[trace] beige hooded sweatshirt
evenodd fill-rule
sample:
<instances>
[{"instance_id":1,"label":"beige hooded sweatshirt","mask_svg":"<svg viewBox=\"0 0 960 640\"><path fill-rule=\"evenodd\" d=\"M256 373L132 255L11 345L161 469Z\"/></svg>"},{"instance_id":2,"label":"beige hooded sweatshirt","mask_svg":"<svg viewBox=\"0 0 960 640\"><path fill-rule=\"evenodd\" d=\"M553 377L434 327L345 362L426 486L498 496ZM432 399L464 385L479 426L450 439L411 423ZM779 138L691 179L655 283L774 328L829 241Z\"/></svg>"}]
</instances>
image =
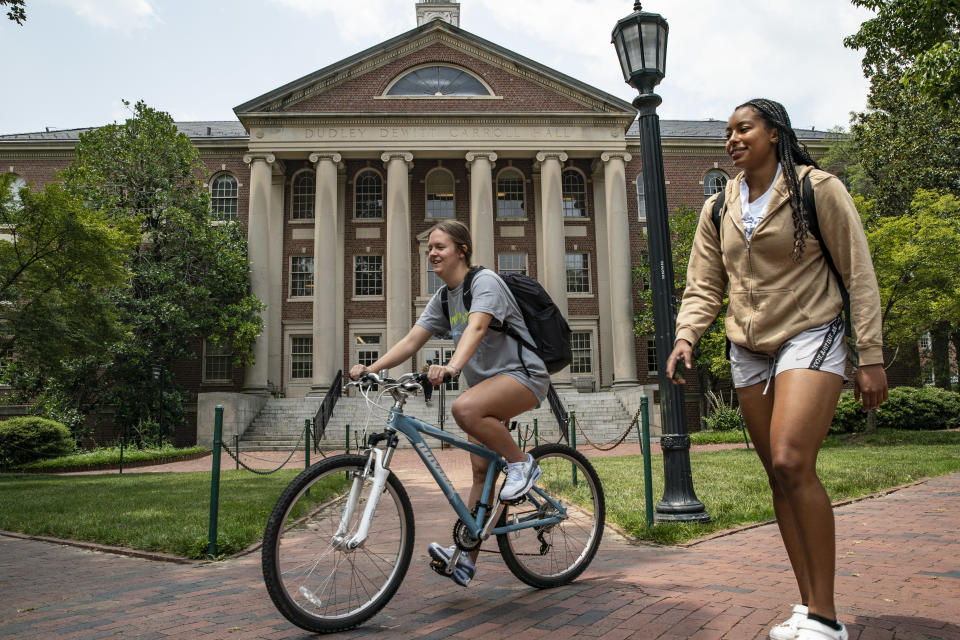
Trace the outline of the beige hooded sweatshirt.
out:
<instances>
[{"instance_id":1,"label":"beige hooded sweatshirt","mask_svg":"<svg viewBox=\"0 0 960 640\"><path fill-rule=\"evenodd\" d=\"M742 224L740 189L743 172L726 185L725 203L722 212L719 238L711 217L716 195L706 201L701 212L688 267L686 287L677 319L676 336L694 346L719 312L725 289L729 288L729 305L726 317L726 333L731 342L756 352L772 354L791 336L833 320L842 310L841 293L816 239L809 233L800 263L794 262L792 253L794 234L792 209L784 176L778 177L765 215L748 241ZM800 184L809 172L814 192L819 224L823 239L848 291L860 365L883 363L880 297L868 245L855 204L841 181L829 173L807 166L796 167Z\"/></svg>"}]
</instances>

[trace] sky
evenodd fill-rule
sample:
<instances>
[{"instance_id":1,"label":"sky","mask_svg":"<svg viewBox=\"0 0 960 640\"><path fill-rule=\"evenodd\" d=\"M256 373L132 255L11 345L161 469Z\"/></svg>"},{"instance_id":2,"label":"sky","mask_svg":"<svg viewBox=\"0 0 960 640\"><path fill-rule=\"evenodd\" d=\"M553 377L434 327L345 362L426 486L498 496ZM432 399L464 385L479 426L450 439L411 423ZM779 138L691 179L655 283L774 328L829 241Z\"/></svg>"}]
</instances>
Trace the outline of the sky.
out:
<instances>
[{"instance_id":1,"label":"sky","mask_svg":"<svg viewBox=\"0 0 960 640\"><path fill-rule=\"evenodd\" d=\"M170 112L175 120L235 120L234 107L416 26L414 0L26 0L27 21L22 28L0 15L0 47L7 61L7 78L0 106L0 134L95 126L125 119L130 115L122 100L145 100L149 106ZM848 125L851 111L864 110L868 85L861 72L861 53L843 48L842 40L873 14L844 0L676 0L645 1L643 10L662 13L670 25L665 78L656 91L664 100L657 112L662 119L727 119L734 106L756 96L783 101L796 128L826 129ZM461 0L461 28L630 102L637 93L624 83L610 35L616 21L632 12L631 0Z\"/></svg>"}]
</instances>

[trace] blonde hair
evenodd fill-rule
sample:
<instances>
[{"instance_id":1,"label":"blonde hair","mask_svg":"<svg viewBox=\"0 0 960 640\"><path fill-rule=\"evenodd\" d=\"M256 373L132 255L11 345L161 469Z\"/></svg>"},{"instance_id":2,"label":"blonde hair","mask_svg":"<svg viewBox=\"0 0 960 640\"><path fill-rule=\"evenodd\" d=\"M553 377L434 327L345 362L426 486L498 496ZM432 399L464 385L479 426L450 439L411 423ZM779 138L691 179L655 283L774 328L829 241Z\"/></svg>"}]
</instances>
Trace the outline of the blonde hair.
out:
<instances>
[{"instance_id":1,"label":"blonde hair","mask_svg":"<svg viewBox=\"0 0 960 640\"><path fill-rule=\"evenodd\" d=\"M436 230L442 231L448 235L456 246L464 252L466 264L472 267L471 263L472 255L472 240L469 228L464 224L456 220L445 220L435 224L429 231L428 236Z\"/></svg>"}]
</instances>

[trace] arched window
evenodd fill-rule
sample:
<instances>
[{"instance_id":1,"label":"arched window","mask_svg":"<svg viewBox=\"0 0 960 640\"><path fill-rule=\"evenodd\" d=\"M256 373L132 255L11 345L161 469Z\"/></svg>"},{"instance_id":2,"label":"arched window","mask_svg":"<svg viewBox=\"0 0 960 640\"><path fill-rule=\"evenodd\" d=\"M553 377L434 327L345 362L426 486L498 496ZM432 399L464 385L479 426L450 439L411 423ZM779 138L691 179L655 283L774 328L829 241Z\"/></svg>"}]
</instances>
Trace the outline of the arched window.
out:
<instances>
[{"instance_id":1,"label":"arched window","mask_svg":"<svg viewBox=\"0 0 960 640\"><path fill-rule=\"evenodd\" d=\"M476 77L465 70L449 66L436 65L417 68L402 76L392 84L386 92L387 96L487 96L491 93L485 85Z\"/></svg>"},{"instance_id":2,"label":"arched window","mask_svg":"<svg viewBox=\"0 0 960 640\"><path fill-rule=\"evenodd\" d=\"M637 174L636 182L638 213L638 221L646 221L646 211L645 192L643 172L642 171Z\"/></svg>"},{"instance_id":3,"label":"arched window","mask_svg":"<svg viewBox=\"0 0 960 640\"><path fill-rule=\"evenodd\" d=\"M706 175L703 182L704 188L704 197L707 198L714 194L718 193L724 189L728 180L728 179L725 173L719 170L711 170Z\"/></svg>"},{"instance_id":4,"label":"arched window","mask_svg":"<svg viewBox=\"0 0 960 640\"><path fill-rule=\"evenodd\" d=\"M585 180L583 174L574 169L563 170L562 177L563 216L567 217L585 217L587 214Z\"/></svg>"},{"instance_id":5,"label":"arched window","mask_svg":"<svg viewBox=\"0 0 960 640\"><path fill-rule=\"evenodd\" d=\"M300 220L313 219L315 215L314 207L316 198L315 179L315 174L311 171L301 171L294 176L292 187L292 208L291 217L295 220Z\"/></svg>"},{"instance_id":6,"label":"arched window","mask_svg":"<svg viewBox=\"0 0 960 640\"><path fill-rule=\"evenodd\" d=\"M232 174L224 173L215 177L211 184L211 210L214 217L223 220L238 220L238 181Z\"/></svg>"},{"instance_id":7,"label":"arched window","mask_svg":"<svg viewBox=\"0 0 960 640\"><path fill-rule=\"evenodd\" d=\"M518 170L508 169L500 173L497 180L497 216L501 218L522 218L526 216L524 202L524 179Z\"/></svg>"},{"instance_id":8,"label":"arched window","mask_svg":"<svg viewBox=\"0 0 960 640\"><path fill-rule=\"evenodd\" d=\"M381 175L373 170L365 170L357 175L354 182L355 204L355 219L383 219L383 183Z\"/></svg>"},{"instance_id":9,"label":"arched window","mask_svg":"<svg viewBox=\"0 0 960 640\"><path fill-rule=\"evenodd\" d=\"M453 175L448 171L439 168L428 174L426 181L426 212L427 218L453 218L455 205L454 196L455 181Z\"/></svg>"}]
</instances>

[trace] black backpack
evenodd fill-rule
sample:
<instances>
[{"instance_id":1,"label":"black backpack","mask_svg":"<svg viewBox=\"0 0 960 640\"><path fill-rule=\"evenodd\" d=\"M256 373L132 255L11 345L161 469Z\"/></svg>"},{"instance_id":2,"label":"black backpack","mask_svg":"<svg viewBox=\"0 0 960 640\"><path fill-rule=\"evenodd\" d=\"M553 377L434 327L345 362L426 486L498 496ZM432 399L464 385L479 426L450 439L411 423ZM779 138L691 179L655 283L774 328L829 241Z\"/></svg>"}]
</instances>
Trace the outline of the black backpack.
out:
<instances>
[{"instance_id":1,"label":"black backpack","mask_svg":"<svg viewBox=\"0 0 960 640\"><path fill-rule=\"evenodd\" d=\"M808 173L802 181L802 198L807 218L808 228L810 232L818 242L827 265L835 277L840 290L843 303L843 312L846 332L848 336L852 335L849 293L823 239L819 224L814 192L810 178ZM714 203L712 210L712 221L719 238L721 223L721 214L725 199L725 189L723 189Z\"/></svg>"},{"instance_id":2,"label":"black backpack","mask_svg":"<svg viewBox=\"0 0 960 640\"><path fill-rule=\"evenodd\" d=\"M525 371L529 374L522 358L522 346L526 346L543 360L549 373L556 373L572 362L571 333L569 325L558 308L537 280L523 275L510 273L498 276L504 281L514 297L520 310L527 328L535 343L533 346L522 338L516 328L496 318L489 325L490 329L501 331L514 338L518 346L518 355ZM469 270L464 280L463 304L469 312L472 301L472 282L475 274L484 267L477 267ZM441 290L441 301L443 312L448 321L450 317L448 302L448 287L444 286Z\"/></svg>"}]
</instances>

